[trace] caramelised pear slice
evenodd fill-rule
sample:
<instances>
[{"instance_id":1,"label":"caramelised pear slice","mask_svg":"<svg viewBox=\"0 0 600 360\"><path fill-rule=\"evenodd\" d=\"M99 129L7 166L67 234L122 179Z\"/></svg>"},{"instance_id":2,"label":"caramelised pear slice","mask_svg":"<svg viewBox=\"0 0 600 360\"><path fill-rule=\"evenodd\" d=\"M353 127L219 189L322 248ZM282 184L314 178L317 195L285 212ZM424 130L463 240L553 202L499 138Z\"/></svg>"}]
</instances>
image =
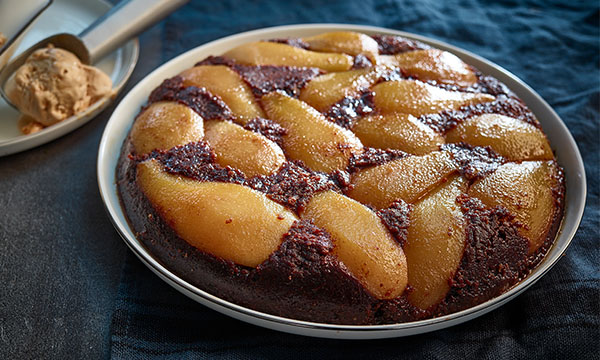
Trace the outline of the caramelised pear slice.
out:
<instances>
[{"instance_id":1,"label":"caramelised pear slice","mask_svg":"<svg viewBox=\"0 0 600 360\"><path fill-rule=\"evenodd\" d=\"M350 70L353 65L353 58L345 54L333 53L323 53L306 50L296 47L284 44L271 42L253 42L241 45L225 53L223 56L231 59L241 64L254 65L270 65L283 66L314 67L322 69L329 72L334 71L345 71Z\"/></svg>"},{"instance_id":2,"label":"caramelised pear slice","mask_svg":"<svg viewBox=\"0 0 600 360\"><path fill-rule=\"evenodd\" d=\"M457 175L413 205L410 215L410 225L408 229L407 240L404 250L407 259L408 271L408 284L414 289L408 296L409 301L414 305L422 309L427 309L441 301L446 295L450 288L449 283L460 263L465 245L465 222L460 207L456 202L456 197L467 191L467 182L461 177Z\"/></svg>"},{"instance_id":3,"label":"caramelised pear slice","mask_svg":"<svg viewBox=\"0 0 600 360\"><path fill-rule=\"evenodd\" d=\"M557 174L558 170L555 161L526 161L521 163L507 163L501 166L490 175L473 183L469 190L469 195L478 198L485 204L491 207L501 205L507 208L524 227L520 229L521 234L529 240L529 253L532 253L542 245L548 235L551 226L559 210L558 205L554 198L552 189L558 186Z\"/></svg>"},{"instance_id":4,"label":"caramelised pear slice","mask_svg":"<svg viewBox=\"0 0 600 360\"><path fill-rule=\"evenodd\" d=\"M396 114L375 115L371 115L363 117L357 120L352 130L358 137L365 146L384 149L397 149L412 154L422 155L438 149L440 145L444 143L443 136L411 115L407 114L395 113Z\"/></svg>"},{"instance_id":5,"label":"caramelised pear slice","mask_svg":"<svg viewBox=\"0 0 600 360\"><path fill-rule=\"evenodd\" d=\"M155 159L139 163L137 169L137 180L142 190L156 210L181 238L193 246L205 252L245 266L255 267L264 261L279 247L283 236L297 219L293 213L260 193L245 186L236 184L216 182L201 182L165 173Z\"/></svg>"},{"instance_id":6,"label":"caramelised pear slice","mask_svg":"<svg viewBox=\"0 0 600 360\"><path fill-rule=\"evenodd\" d=\"M451 143L464 142L476 146L489 146L495 151L509 160L515 161L528 160L549 160L553 159L553 154L549 144L543 132L538 128L533 125L512 117L496 114L486 114L478 116L472 117L464 121L446 134L446 142Z\"/></svg>"},{"instance_id":7,"label":"caramelised pear slice","mask_svg":"<svg viewBox=\"0 0 600 360\"><path fill-rule=\"evenodd\" d=\"M457 109L463 106L492 101L495 99L492 95L479 93L470 93L451 91L445 90L422 82L417 80L398 80L381 83L373 87L375 108L382 113L404 113L416 116L440 112L444 110Z\"/></svg>"},{"instance_id":8,"label":"caramelised pear slice","mask_svg":"<svg viewBox=\"0 0 600 360\"><path fill-rule=\"evenodd\" d=\"M373 67L364 69L324 74L312 79L301 91L299 98L318 110L324 112L329 109L332 105L346 97L352 97L357 95L363 90L368 88L380 78L382 69Z\"/></svg>"},{"instance_id":9,"label":"caramelised pear slice","mask_svg":"<svg viewBox=\"0 0 600 360\"><path fill-rule=\"evenodd\" d=\"M259 175L269 175L277 171L286 160L282 150L276 143L257 133L245 129L240 126L230 122L213 120L205 122L205 139L216 154L216 162L222 166L229 166L241 170L247 177L251 177Z\"/></svg>"},{"instance_id":10,"label":"caramelised pear slice","mask_svg":"<svg viewBox=\"0 0 600 360\"><path fill-rule=\"evenodd\" d=\"M318 226L330 233L335 246L334 253L347 267L363 286L379 299L392 299L402 294L407 284L406 260L402 249L399 245L391 236L375 213L365 206L345 196L332 191L316 194L310 201L301 215L302 219L310 219Z\"/></svg>"},{"instance_id":11,"label":"caramelised pear slice","mask_svg":"<svg viewBox=\"0 0 600 360\"><path fill-rule=\"evenodd\" d=\"M378 58L378 64L399 67L407 73L423 81L432 80L440 83L457 85L463 87L467 87L474 84L478 81L477 77L471 68L459 58L455 55L448 52L437 49L428 49L426 50L421 50L405 52L395 55L383 55Z\"/></svg>"},{"instance_id":12,"label":"caramelised pear slice","mask_svg":"<svg viewBox=\"0 0 600 360\"><path fill-rule=\"evenodd\" d=\"M156 149L168 149L175 146L186 144L193 141L198 141L202 139L204 135L203 119L195 112L188 107L174 102L158 102L150 105L137 117L134 123L130 134L132 143L137 154L144 154Z\"/></svg>"},{"instance_id":13,"label":"caramelised pear slice","mask_svg":"<svg viewBox=\"0 0 600 360\"><path fill-rule=\"evenodd\" d=\"M408 203L412 203L416 201L441 182L451 173L457 169L457 165L453 161L449 152L445 151L438 151L420 156L408 156L377 166L362 170L352 175L351 180L351 188L347 195L364 204L368 204L379 209L388 207L393 202L397 200L403 200Z\"/></svg>"},{"instance_id":14,"label":"caramelised pear slice","mask_svg":"<svg viewBox=\"0 0 600 360\"><path fill-rule=\"evenodd\" d=\"M273 92L261 97L262 104L269 118L289 131L282 139L284 150L288 157L295 160L301 160L311 169L316 171L329 172L338 169L345 169L351 156L363 151L363 147L360 141L352 132L329 121L319 112L305 103L279 92Z\"/></svg>"},{"instance_id":15,"label":"caramelised pear slice","mask_svg":"<svg viewBox=\"0 0 600 360\"><path fill-rule=\"evenodd\" d=\"M378 44L374 39L367 35L361 33L346 31L340 31L338 32L329 32L310 37L303 38L302 40L308 44L310 49L316 51L321 51L337 53L343 53L355 56L361 54L367 56L373 63L379 52Z\"/></svg>"},{"instance_id":16,"label":"caramelised pear slice","mask_svg":"<svg viewBox=\"0 0 600 360\"><path fill-rule=\"evenodd\" d=\"M204 87L211 93L220 97L229 107L235 116L237 121L243 124L256 117L264 117L264 114L248 85L242 80L240 76L228 67L223 65L202 65L188 69L179 74L183 79L183 86L189 86Z\"/></svg>"}]
</instances>

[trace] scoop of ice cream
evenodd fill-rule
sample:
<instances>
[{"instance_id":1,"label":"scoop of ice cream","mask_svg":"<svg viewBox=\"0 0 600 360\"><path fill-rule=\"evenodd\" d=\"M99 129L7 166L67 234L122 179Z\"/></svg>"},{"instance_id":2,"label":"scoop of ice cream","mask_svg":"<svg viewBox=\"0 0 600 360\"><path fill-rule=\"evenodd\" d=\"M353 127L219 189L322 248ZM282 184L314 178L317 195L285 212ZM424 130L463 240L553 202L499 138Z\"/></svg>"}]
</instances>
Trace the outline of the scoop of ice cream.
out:
<instances>
[{"instance_id":1,"label":"scoop of ice cream","mask_svg":"<svg viewBox=\"0 0 600 360\"><path fill-rule=\"evenodd\" d=\"M24 114L33 118L44 126L48 126L63 120L86 109L96 101L112 93L112 81L108 76L95 67L82 64L78 58L70 52L65 50L49 46L33 52L6 85L8 97L20 110Z\"/></svg>"},{"instance_id":2,"label":"scoop of ice cream","mask_svg":"<svg viewBox=\"0 0 600 360\"><path fill-rule=\"evenodd\" d=\"M0 31L0 48L4 45L7 39Z\"/></svg>"}]
</instances>

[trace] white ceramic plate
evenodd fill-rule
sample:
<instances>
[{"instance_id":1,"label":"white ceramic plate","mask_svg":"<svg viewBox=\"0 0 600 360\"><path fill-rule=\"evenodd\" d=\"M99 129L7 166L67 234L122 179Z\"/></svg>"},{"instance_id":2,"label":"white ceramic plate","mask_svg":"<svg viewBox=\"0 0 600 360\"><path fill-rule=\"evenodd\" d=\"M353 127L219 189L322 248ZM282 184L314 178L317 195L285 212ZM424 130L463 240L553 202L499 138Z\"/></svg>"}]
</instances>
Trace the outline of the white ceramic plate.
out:
<instances>
[{"instance_id":1,"label":"white ceramic plate","mask_svg":"<svg viewBox=\"0 0 600 360\"><path fill-rule=\"evenodd\" d=\"M18 47L28 30L32 25L40 14L48 7L51 0L2 0L0 3L0 31L6 38L6 43L0 47L0 70L4 67L14 52Z\"/></svg>"},{"instance_id":2,"label":"white ceramic plate","mask_svg":"<svg viewBox=\"0 0 600 360\"><path fill-rule=\"evenodd\" d=\"M20 53L41 40L53 34L64 32L77 34L110 9L111 5L103 0L54 0L53 4L48 7L24 37L15 54ZM115 97L110 97L97 102L88 109L83 117L77 118L73 117L46 128L39 132L29 135L25 135L20 132L17 125L20 114L0 97L0 156L6 155L29 149L51 141L75 129L89 121L112 102ZM116 95L123 87L130 76L137 62L139 47L137 39L133 39L103 59L95 65L111 77Z\"/></svg>"},{"instance_id":3,"label":"white ceramic plate","mask_svg":"<svg viewBox=\"0 0 600 360\"><path fill-rule=\"evenodd\" d=\"M337 24L312 24L275 27L238 34L215 41L186 52L155 70L133 88L117 107L107 125L100 143L97 168L99 186L102 198L115 227L131 250L158 276L185 295L213 309L238 319L264 327L297 334L329 338L368 339L406 336L435 330L458 324L486 313L500 306L524 291L552 267L567 248L576 231L583 213L586 194L586 182L582 159L573 138L562 121L547 103L533 90L506 70L476 55L444 43L420 36L388 29L375 27ZM272 38L309 36L324 32L341 30L357 31L369 34L378 33L399 35L418 40L452 52L484 73L494 76L503 82L525 101L541 122L560 163L565 168L566 184L566 208L561 230L555 243L542 263L523 281L509 291L480 305L459 312L436 318L406 323L383 325L355 326L323 324L290 319L259 312L225 301L190 284L159 263L135 237L128 224L119 202L115 180L115 171L122 144L141 106L145 103L150 91L164 80L188 68L209 55L218 55L233 47L246 42Z\"/></svg>"}]
</instances>

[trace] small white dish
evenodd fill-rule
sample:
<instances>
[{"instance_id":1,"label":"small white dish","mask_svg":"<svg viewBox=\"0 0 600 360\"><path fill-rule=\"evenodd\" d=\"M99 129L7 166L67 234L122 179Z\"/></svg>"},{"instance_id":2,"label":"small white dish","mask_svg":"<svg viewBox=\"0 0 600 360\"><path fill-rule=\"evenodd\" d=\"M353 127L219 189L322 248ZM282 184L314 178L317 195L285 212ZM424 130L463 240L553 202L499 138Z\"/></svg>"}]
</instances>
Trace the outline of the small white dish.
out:
<instances>
[{"instance_id":1,"label":"small white dish","mask_svg":"<svg viewBox=\"0 0 600 360\"><path fill-rule=\"evenodd\" d=\"M68 133L81 126L93 118L111 103L124 86L134 69L138 59L139 47L137 39L133 39L94 65L109 75L113 83L114 96L102 99L87 109L82 117L72 117L44 129L36 133L28 135L22 134L17 126L20 115L18 111L12 108L0 97L0 156L16 153L25 150L44 144ZM39 41L53 34L64 32L77 34L110 9L112 5L103 0L54 0L25 35L20 45L16 50L17 55Z\"/></svg>"},{"instance_id":2,"label":"small white dish","mask_svg":"<svg viewBox=\"0 0 600 360\"><path fill-rule=\"evenodd\" d=\"M428 332L458 324L482 315L500 306L520 294L538 280L554 265L565 251L574 236L582 216L586 197L586 181L582 159L574 140L563 122L547 103L532 89L506 70L474 54L439 41L408 33L378 27L336 24L311 24L274 27L242 33L217 40L191 50L164 64L138 83L124 98L115 110L106 126L99 148L97 168L99 189L106 208L115 227L131 250L157 275L176 289L200 303L234 318L264 327L296 334L328 338L351 339L369 339L405 336ZM566 184L566 206L562 225L554 245L543 261L527 278L505 293L484 303L462 311L431 319L398 324L357 326L316 323L285 318L256 311L225 301L190 284L176 275L155 259L142 243L137 240L129 226L119 202L115 180L115 172L122 144L141 106L145 104L150 91L164 80L188 68L209 55L218 55L242 43L272 38L312 36L323 32L341 30L398 35L427 43L455 54L484 73L495 77L504 83L524 100L540 121L557 156L558 161L565 170Z\"/></svg>"}]
</instances>

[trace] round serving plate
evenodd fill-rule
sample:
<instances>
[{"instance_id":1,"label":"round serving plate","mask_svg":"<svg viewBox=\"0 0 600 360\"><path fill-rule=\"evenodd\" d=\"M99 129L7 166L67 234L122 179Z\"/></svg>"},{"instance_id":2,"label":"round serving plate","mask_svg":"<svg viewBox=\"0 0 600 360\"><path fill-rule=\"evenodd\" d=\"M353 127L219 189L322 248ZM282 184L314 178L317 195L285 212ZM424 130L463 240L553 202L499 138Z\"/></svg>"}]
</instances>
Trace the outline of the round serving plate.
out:
<instances>
[{"instance_id":1,"label":"round serving plate","mask_svg":"<svg viewBox=\"0 0 600 360\"><path fill-rule=\"evenodd\" d=\"M28 135L22 134L17 126L21 114L0 98L0 157L26 150L47 143L76 129L89 121L111 104L126 83L133 71L138 60L139 46L137 39L133 39L102 59L94 65L110 76L113 83L114 96L104 98L86 109L82 116L68 118L58 123L45 128L38 132ZM52 4L40 15L36 22L26 33L14 54L19 54L41 40L53 34L62 33L72 33L77 34L109 10L113 5L103 0L54 0Z\"/></svg>"},{"instance_id":2,"label":"round serving plate","mask_svg":"<svg viewBox=\"0 0 600 360\"><path fill-rule=\"evenodd\" d=\"M564 123L546 102L532 89L506 70L472 53L430 38L384 28L341 24L311 24L273 27L242 33L217 40L191 50L166 63L148 75L127 94L115 110L106 127L100 144L97 167L99 187L105 206L116 229L133 252L158 276L179 291L202 304L227 315L260 326L296 334L329 338L352 339L369 339L407 336L437 330L461 323L482 315L500 306L520 294L543 276L558 260L570 243L579 225L584 209L586 193L586 181L582 159L575 142ZM566 187L566 205L563 221L555 243L541 264L524 280L505 293L486 302L462 311L435 318L405 323L382 325L336 325L303 321L280 317L252 310L221 299L190 284L176 275L156 259L134 235L120 206L115 179L116 168L122 144L141 106L145 104L149 93L165 79L175 75L210 55L218 55L242 43L273 38L310 36L324 32L341 30L362 32L368 34L376 33L398 35L421 41L441 49L450 51L485 74L496 77L523 99L538 118L554 149L559 163L565 169Z\"/></svg>"}]
</instances>

